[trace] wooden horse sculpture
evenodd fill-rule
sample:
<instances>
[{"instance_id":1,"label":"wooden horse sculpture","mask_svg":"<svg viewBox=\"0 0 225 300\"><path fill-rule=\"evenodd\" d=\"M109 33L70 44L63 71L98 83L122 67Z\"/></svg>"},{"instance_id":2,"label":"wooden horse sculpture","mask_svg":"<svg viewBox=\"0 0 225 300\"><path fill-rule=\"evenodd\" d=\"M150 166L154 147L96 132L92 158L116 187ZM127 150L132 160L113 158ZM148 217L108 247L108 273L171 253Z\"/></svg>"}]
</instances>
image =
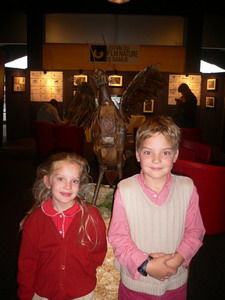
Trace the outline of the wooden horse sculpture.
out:
<instances>
[{"instance_id":1,"label":"wooden horse sculpture","mask_svg":"<svg viewBox=\"0 0 225 300\"><path fill-rule=\"evenodd\" d=\"M156 98L159 90L165 83L164 77L158 72L156 68L149 67L137 74L123 94L121 100L119 110L114 104L111 98L108 86L108 78L105 72L101 70L96 70L92 77L98 90L97 104L95 100L95 94L89 85L86 82L78 83L78 88L75 96L68 110L68 114L67 118L73 123L84 128L91 128L92 134L93 148L98 160L99 166L99 175L94 194L93 200L93 204L96 204L98 193L104 174L111 186L115 179L115 173L121 180L122 176L122 170L125 160L124 152L126 135L126 125L131 115L131 108L149 98L152 99Z\"/></svg>"}]
</instances>

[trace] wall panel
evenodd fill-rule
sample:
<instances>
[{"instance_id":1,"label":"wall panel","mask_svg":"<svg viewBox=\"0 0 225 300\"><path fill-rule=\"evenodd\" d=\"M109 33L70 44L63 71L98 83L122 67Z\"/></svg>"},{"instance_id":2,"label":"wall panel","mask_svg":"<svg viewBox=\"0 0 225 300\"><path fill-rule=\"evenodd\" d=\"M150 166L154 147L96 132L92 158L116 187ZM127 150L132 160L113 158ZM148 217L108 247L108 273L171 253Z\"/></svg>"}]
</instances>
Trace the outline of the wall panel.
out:
<instances>
[{"instance_id":1,"label":"wall panel","mask_svg":"<svg viewBox=\"0 0 225 300\"><path fill-rule=\"evenodd\" d=\"M164 72L171 72L183 73L185 66L185 47L155 46L140 46L140 64L135 65L121 64L113 64L109 65L106 63L94 63L89 61L90 50L88 45L66 44L43 44L43 69L50 70L70 70L77 69L92 70L95 68L100 68L109 70L128 71L139 71L143 69L147 66L153 65L157 64L159 71Z\"/></svg>"}]
</instances>

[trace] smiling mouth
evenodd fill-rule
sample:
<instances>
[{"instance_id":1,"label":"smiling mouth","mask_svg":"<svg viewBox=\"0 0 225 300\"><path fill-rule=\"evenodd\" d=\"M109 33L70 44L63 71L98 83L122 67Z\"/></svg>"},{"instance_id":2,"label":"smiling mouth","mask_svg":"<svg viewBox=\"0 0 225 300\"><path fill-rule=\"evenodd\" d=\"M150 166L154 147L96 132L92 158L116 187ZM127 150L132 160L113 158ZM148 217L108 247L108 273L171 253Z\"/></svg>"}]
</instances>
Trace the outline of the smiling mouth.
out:
<instances>
[{"instance_id":1,"label":"smiling mouth","mask_svg":"<svg viewBox=\"0 0 225 300\"><path fill-rule=\"evenodd\" d=\"M151 169L155 171L159 171L163 169L162 167L151 167Z\"/></svg>"},{"instance_id":2,"label":"smiling mouth","mask_svg":"<svg viewBox=\"0 0 225 300\"><path fill-rule=\"evenodd\" d=\"M71 193L61 192L60 194L65 197L70 197L71 195Z\"/></svg>"}]
</instances>

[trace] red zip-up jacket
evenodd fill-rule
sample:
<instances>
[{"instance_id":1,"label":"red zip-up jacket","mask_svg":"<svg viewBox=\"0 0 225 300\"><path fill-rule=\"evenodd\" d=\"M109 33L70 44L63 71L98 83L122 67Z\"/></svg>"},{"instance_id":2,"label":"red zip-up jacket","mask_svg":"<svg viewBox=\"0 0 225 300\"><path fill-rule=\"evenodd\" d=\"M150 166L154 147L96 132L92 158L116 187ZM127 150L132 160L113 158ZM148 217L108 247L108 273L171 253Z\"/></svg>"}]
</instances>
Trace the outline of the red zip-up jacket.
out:
<instances>
[{"instance_id":1,"label":"red zip-up jacket","mask_svg":"<svg viewBox=\"0 0 225 300\"><path fill-rule=\"evenodd\" d=\"M18 295L21 300L31 300L35 293L50 300L68 300L83 296L93 291L96 285L96 268L102 264L106 254L107 248L105 224L97 209L90 205L88 207L91 215L95 221L96 227L90 220L88 227L88 233L92 240L96 242L96 236L98 241L97 247L93 245L86 239L88 246L81 245L78 237L81 221L81 209L77 212L72 221L63 238L54 224L51 217L46 215L40 207L29 216L24 225L22 238L18 262ZM85 213L85 219L88 214Z\"/></svg>"}]
</instances>

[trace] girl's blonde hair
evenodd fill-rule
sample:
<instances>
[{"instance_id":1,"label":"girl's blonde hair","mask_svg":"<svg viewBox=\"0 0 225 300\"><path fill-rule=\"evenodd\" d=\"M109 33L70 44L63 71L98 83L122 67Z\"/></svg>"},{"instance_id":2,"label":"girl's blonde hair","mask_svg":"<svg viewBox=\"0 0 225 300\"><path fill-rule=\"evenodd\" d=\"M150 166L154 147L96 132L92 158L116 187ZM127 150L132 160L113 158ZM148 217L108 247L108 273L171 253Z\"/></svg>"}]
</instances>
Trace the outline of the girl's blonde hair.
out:
<instances>
[{"instance_id":1,"label":"girl's blonde hair","mask_svg":"<svg viewBox=\"0 0 225 300\"><path fill-rule=\"evenodd\" d=\"M88 208L88 204L82 198L81 188L91 180L89 173L90 169L86 159L74 153L65 152L61 152L52 155L37 168L36 175L36 179L33 185L32 191L35 201L32 207L21 222L20 225L21 230L26 219L31 213L42 205L47 199L51 198L51 191L45 186L44 181L44 176L50 176L59 162L69 162L72 164L78 164L80 167L80 178L79 191L76 200L79 204L81 209L82 216L81 217L81 225L78 233L79 239L81 244L86 246L90 243L95 246L97 243L97 234L96 235L96 240L92 241L88 233L87 228L89 222L91 221L94 227L96 226L95 222L89 212ZM88 239L88 242L85 242L86 238ZM98 232L95 227L95 232ZM86 212L87 217L84 216Z\"/></svg>"},{"instance_id":2,"label":"girl's blonde hair","mask_svg":"<svg viewBox=\"0 0 225 300\"><path fill-rule=\"evenodd\" d=\"M181 132L179 127L173 122L172 118L171 118L167 116L156 116L149 120L148 120L139 127L137 131L136 138L136 151L138 152L140 149L145 139L152 137L155 133L163 134L168 141L171 142L173 150L175 151L178 149L180 141L181 136Z\"/></svg>"}]
</instances>

